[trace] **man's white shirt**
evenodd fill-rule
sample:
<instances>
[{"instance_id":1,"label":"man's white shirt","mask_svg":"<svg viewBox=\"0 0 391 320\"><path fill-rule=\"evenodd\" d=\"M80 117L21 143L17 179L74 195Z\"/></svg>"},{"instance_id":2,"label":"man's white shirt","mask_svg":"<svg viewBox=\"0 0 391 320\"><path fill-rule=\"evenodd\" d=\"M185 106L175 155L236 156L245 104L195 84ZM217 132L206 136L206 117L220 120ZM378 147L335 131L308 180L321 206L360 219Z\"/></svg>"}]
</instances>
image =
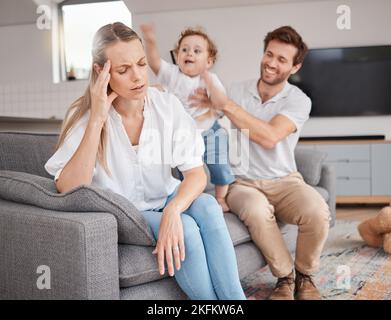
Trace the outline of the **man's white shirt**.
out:
<instances>
[{"instance_id":1,"label":"man's white shirt","mask_svg":"<svg viewBox=\"0 0 391 320\"><path fill-rule=\"evenodd\" d=\"M231 145L236 147L232 151L240 161L240 163L232 166L234 174L239 178L255 180L266 179L274 179L284 177L297 170L294 154L294 150L297 144L303 124L308 120L311 107L311 101L309 97L297 87L287 82L283 89L271 99L263 103L258 91L257 86L258 80L252 80L232 85L228 94L231 99L254 117L269 122L275 115L280 114L291 120L295 125L297 130L278 143L273 149L267 149L249 139L241 133L236 135L231 135L231 138L236 140ZM233 130L237 128L232 124Z\"/></svg>"}]
</instances>

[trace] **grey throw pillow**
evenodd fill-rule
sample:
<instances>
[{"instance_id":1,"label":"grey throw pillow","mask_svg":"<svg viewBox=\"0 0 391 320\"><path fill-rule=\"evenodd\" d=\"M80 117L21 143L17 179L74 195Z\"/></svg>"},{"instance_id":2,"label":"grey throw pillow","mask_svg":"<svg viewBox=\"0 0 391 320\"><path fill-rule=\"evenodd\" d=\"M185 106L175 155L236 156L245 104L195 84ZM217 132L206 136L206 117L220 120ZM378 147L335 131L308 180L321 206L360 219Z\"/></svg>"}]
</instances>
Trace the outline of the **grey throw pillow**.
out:
<instances>
[{"instance_id":1,"label":"grey throw pillow","mask_svg":"<svg viewBox=\"0 0 391 320\"><path fill-rule=\"evenodd\" d=\"M107 212L112 214L116 217L118 226L118 243L148 246L155 245L155 241L149 226L138 210L125 198L109 190L104 190L90 186L80 186L66 193L61 194L57 192L54 181L50 179L26 173L13 171L6 171L0 170L0 198L18 203L27 204L46 209L69 212Z\"/></svg>"},{"instance_id":2,"label":"grey throw pillow","mask_svg":"<svg viewBox=\"0 0 391 320\"><path fill-rule=\"evenodd\" d=\"M321 172L324 161L327 156L327 153L317 150L303 148L297 147L295 151L295 158L298 171L301 173L306 183L310 184L310 185L314 186L318 185L321 176Z\"/></svg>"}]
</instances>

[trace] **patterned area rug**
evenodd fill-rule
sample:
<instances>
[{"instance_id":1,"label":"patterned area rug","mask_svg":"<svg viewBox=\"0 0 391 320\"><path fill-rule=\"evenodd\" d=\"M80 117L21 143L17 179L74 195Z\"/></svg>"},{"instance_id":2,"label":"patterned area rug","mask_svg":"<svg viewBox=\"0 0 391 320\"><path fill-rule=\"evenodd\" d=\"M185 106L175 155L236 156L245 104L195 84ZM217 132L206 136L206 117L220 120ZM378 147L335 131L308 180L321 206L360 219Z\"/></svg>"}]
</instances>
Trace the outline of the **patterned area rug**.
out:
<instances>
[{"instance_id":1,"label":"patterned area rug","mask_svg":"<svg viewBox=\"0 0 391 320\"><path fill-rule=\"evenodd\" d=\"M366 246L357 231L358 222L339 220L331 230L321 258L321 269L315 276L315 281L322 294L323 299L332 300L391 300L391 255L386 254L382 249L373 248ZM247 297L251 300L260 300L267 299L271 292L275 284L276 280L270 272L268 267L266 267L245 278L242 283Z\"/></svg>"}]
</instances>

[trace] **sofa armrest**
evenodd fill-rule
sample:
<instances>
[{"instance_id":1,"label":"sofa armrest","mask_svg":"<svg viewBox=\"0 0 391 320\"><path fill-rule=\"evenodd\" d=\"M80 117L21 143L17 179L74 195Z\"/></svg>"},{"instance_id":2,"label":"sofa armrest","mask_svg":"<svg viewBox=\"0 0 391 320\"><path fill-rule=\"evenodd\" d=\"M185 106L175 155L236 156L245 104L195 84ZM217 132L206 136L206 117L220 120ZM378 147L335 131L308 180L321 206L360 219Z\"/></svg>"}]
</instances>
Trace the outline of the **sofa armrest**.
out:
<instances>
[{"instance_id":1,"label":"sofa armrest","mask_svg":"<svg viewBox=\"0 0 391 320\"><path fill-rule=\"evenodd\" d=\"M329 195L328 205L329 205L331 217L330 226L334 226L336 218L336 174L334 166L333 166L329 164L323 164L321 173L321 177L318 186L322 187L328 191Z\"/></svg>"},{"instance_id":2,"label":"sofa armrest","mask_svg":"<svg viewBox=\"0 0 391 320\"><path fill-rule=\"evenodd\" d=\"M113 215L106 213L89 213L63 212L41 209L37 207L8 201L0 199L0 284L0 299L119 299L118 249L117 222ZM38 283L51 286L48 288L38 288ZM50 268L40 270L38 266L46 266Z\"/></svg>"},{"instance_id":3,"label":"sofa armrest","mask_svg":"<svg viewBox=\"0 0 391 320\"><path fill-rule=\"evenodd\" d=\"M54 181L50 179L22 172L8 171L0 170L0 198L17 203L33 206L49 210L65 212L96 212L111 213L117 220L118 242L128 244L154 246L156 243L151 230L148 224L142 215L132 203L126 198L108 189L104 189L94 186L82 185L74 188L64 193L58 193Z\"/></svg>"}]
</instances>

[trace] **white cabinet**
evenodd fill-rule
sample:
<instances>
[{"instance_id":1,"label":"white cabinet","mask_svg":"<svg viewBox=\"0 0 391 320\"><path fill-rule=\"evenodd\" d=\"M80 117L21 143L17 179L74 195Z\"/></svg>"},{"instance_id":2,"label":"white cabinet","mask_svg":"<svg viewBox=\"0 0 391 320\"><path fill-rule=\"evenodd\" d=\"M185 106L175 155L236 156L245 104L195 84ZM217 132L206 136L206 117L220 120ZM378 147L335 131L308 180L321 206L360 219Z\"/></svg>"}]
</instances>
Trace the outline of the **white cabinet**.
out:
<instances>
[{"instance_id":1,"label":"white cabinet","mask_svg":"<svg viewBox=\"0 0 391 320\"><path fill-rule=\"evenodd\" d=\"M317 145L316 148L327 153L326 162L333 164L336 170L337 176L337 195L342 195L347 196L356 195L363 196L371 194L370 165L370 145L351 145L347 144L333 145Z\"/></svg>"},{"instance_id":2,"label":"white cabinet","mask_svg":"<svg viewBox=\"0 0 391 320\"><path fill-rule=\"evenodd\" d=\"M391 141L372 142L368 141L341 141L301 142L299 147L311 148L323 151L327 153L326 162L331 164L335 167L337 179L336 183L337 187L337 195L340 199L346 197L366 197L373 200L376 196L388 197L391 199Z\"/></svg>"},{"instance_id":3,"label":"white cabinet","mask_svg":"<svg viewBox=\"0 0 391 320\"><path fill-rule=\"evenodd\" d=\"M391 144L371 144L372 149L371 156L372 156L371 163L372 191L372 195L391 195Z\"/></svg>"}]
</instances>

